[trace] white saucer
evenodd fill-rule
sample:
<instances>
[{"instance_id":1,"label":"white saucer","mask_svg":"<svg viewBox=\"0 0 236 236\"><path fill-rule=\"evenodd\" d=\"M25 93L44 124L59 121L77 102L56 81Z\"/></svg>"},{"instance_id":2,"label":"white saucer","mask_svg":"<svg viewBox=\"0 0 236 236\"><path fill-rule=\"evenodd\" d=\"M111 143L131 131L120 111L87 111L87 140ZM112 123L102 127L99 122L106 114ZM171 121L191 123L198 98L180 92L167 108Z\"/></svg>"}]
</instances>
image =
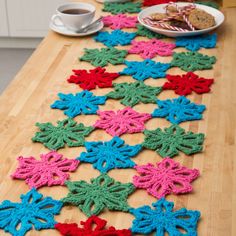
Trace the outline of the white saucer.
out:
<instances>
[{"instance_id":1,"label":"white saucer","mask_svg":"<svg viewBox=\"0 0 236 236\"><path fill-rule=\"evenodd\" d=\"M53 29L53 31L66 36L77 37L85 36L93 34L101 30L104 26L103 22L102 21L98 23L93 27L91 28L86 32L84 33L77 33L68 29L63 25L57 26L52 22L51 21L49 26L52 31Z\"/></svg>"}]
</instances>

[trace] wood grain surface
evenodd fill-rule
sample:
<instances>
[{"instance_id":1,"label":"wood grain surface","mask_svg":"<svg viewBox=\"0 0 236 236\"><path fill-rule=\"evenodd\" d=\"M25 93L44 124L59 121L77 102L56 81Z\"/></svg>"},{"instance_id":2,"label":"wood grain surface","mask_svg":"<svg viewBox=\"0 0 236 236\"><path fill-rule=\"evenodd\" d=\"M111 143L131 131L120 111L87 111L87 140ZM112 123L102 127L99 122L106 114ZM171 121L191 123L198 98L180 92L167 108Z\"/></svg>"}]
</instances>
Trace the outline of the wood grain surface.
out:
<instances>
[{"instance_id":1,"label":"wood grain surface","mask_svg":"<svg viewBox=\"0 0 236 236\"><path fill-rule=\"evenodd\" d=\"M174 195L167 196L168 200L174 201L176 209L183 207L200 210L202 215L198 228L199 236L236 236L236 159L235 155L236 91L236 52L235 48L236 36L236 9L232 8L224 10L226 17L226 22L218 31L218 41L216 49L200 50L204 54L217 56L217 61L213 70L197 71L196 73L207 78L215 78L211 93L202 95L194 94L188 97L194 102L205 104L207 108L203 115L204 119L200 121L184 122L180 126L195 132L202 132L206 134L203 152L192 156L187 156L182 153L173 159L190 168L198 168L202 175L193 183L194 191L190 194L174 196ZM83 48L99 48L104 46L100 43L96 43L92 37L76 38L65 37L49 31L49 33L0 98L0 151L1 155L0 174L0 201L7 199L18 203L21 194L30 190L23 180L12 180L10 176L16 168L18 156L34 156L39 159L39 154L49 152L41 143L32 143L31 139L37 130L35 122L54 122L66 118L61 110L50 110L50 106L57 98L57 93L75 93L82 90L74 84L69 84L66 80L71 73L71 69L90 69L94 67L90 64L78 61L78 57L83 56ZM109 224L119 228L130 228L133 217L130 213L105 211L99 216L108 220ZM87 218L76 206L65 206L55 220L61 222L78 222ZM82 163L75 173L71 173L71 180L88 180L99 175L98 171L93 169L92 165ZM155 198L147 194L145 190L138 190L127 199L131 207L137 207L154 202ZM68 194L67 187L56 186L54 187L41 187L38 192L56 199L60 199ZM155 163L163 159L153 151L144 149L134 160L138 164ZM110 170L109 175L122 182L130 182L135 173L133 169ZM153 118L146 123L146 128L150 130L167 127L171 124L162 118ZM145 137L142 133L121 135L123 139L130 145L141 143ZM85 140L90 141L110 140L111 136L101 130L96 130ZM70 158L78 157L85 148L81 147L60 149L59 152ZM115 100L108 99L105 106L100 106L101 110L117 110L125 107ZM94 115L86 116L82 115L75 118L77 122L82 122L86 125L93 125L98 116ZM31 230L26 236L37 236L60 235L54 230L47 230L37 231ZM156 106L155 104L138 104L134 109L140 112L152 112ZM164 91L159 95L158 99L164 99L178 97L173 91ZM164 84L165 79L149 79L144 82L149 85L160 86ZM106 70L117 73L123 69L124 65L114 66L109 65ZM114 82L134 82L132 78L128 76L121 76ZM97 95L103 95L112 90L110 88L92 90ZM171 57L158 57L154 59L161 62L171 62ZM176 74L185 73L177 68L171 68L167 73ZM127 55L128 60L142 60L138 55ZM100 15L101 5L92 0L87 0L97 5L97 15ZM0 235L8 235L1 230ZM176 52L185 51L178 48ZM166 41L173 41L171 38ZM139 37L140 40L145 38Z\"/></svg>"}]
</instances>

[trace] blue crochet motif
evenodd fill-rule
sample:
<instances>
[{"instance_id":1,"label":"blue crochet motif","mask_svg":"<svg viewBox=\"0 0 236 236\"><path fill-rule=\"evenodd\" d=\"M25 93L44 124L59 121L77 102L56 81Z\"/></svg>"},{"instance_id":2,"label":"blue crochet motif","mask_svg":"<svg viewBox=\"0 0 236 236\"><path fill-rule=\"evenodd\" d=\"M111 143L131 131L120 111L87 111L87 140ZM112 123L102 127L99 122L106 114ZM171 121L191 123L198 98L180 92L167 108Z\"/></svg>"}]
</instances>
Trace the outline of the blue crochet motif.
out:
<instances>
[{"instance_id":1,"label":"blue crochet motif","mask_svg":"<svg viewBox=\"0 0 236 236\"><path fill-rule=\"evenodd\" d=\"M54 102L51 106L51 108L65 110L64 114L71 118L73 118L78 115L83 114L96 114L97 110L99 109L98 105L106 104L105 103L105 102L107 98L106 96L94 96L93 93L86 90L83 91L74 95L70 93L71 94L67 94L59 93L58 95L61 100L58 100Z\"/></svg>"},{"instance_id":2,"label":"blue crochet motif","mask_svg":"<svg viewBox=\"0 0 236 236\"><path fill-rule=\"evenodd\" d=\"M140 152L142 147L141 145L130 146L125 144L124 140L123 140L118 137L115 137L109 141L105 142L85 142L85 145L87 152L83 152L79 158L76 158L79 160L83 162L85 162L92 163L94 168L99 170L102 173L106 173L110 170L116 168L129 168L134 167L135 163L129 159L134 156Z\"/></svg>"},{"instance_id":3,"label":"blue crochet motif","mask_svg":"<svg viewBox=\"0 0 236 236\"><path fill-rule=\"evenodd\" d=\"M130 44L132 40L136 37L136 33L130 33L119 30L115 30L110 33L111 32L99 32L97 36L93 38L97 41L100 42L109 47L117 46L118 45L122 45L122 46Z\"/></svg>"},{"instance_id":4,"label":"blue crochet motif","mask_svg":"<svg viewBox=\"0 0 236 236\"><path fill-rule=\"evenodd\" d=\"M214 34L210 34L198 36L190 37L182 37L176 38L176 46L179 47L186 47L188 50L193 51L197 51L201 48L214 48L216 45L217 39L217 35L216 33Z\"/></svg>"},{"instance_id":5,"label":"blue crochet motif","mask_svg":"<svg viewBox=\"0 0 236 236\"><path fill-rule=\"evenodd\" d=\"M192 102L184 96L180 96L180 97L170 100L172 99L162 100L157 100L157 104L160 108L155 109L152 115L154 117L166 117L168 121L169 121L174 124L178 124L185 121L198 120L202 119L202 112L206 109L205 105L198 105L194 103L190 103Z\"/></svg>"},{"instance_id":6,"label":"blue crochet motif","mask_svg":"<svg viewBox=\"0 0 236 236\"><path fill-rule=\"evenodd\" d=\"M164 63L156 62L152 60L148 59L145 60L141 62L139 61L125 61L125 64L128 66L121 72L119 73L122 75L132 75L133 78L137 80L142 81L151 77L155 79L158 78L164 78L166 75L166 69L167 71L170 67L170 64L168 63Z\"/></svg>"},{"instance_id":7,"label":"blue crochet motif","mask_svg":"<svg viewBox=\"0 0 236 236\"><path fill-rule=\"evenodd\" d=\"M131 229L133 233L137 233L145 235L155 231L156 232L155 236L164 236L166 232L170 236L197 236L197 224L200 217L200 211L194 211L182 208L173 212L174 204L175 203L167 201L163 198L151 205L155 208L154 209L147 205L140 207L136 209L131 209L130 212L136 217L134 221ZM180 230L181 229L185 232L181 232Z\"/></svg>"},{"instance_id":8,"label":"blue crochet motif","mask_svg":"<svg viewBox=\"0 0 236 236\"><path fill-rule=\"evenodd\" d=\"M21 195L21 203L15 203L8 200L3 201L0 205L0 228L7 232L8 232L14 236L23 236L30 230L34 227L35 230L48 229L52 229L56 223L54 219L54 215L58 215L63 205L61 201L54 200L50 197L43 198L43 195L39 193L34 189L33 189L24 195Z\"/></svg>"}]
</instances>

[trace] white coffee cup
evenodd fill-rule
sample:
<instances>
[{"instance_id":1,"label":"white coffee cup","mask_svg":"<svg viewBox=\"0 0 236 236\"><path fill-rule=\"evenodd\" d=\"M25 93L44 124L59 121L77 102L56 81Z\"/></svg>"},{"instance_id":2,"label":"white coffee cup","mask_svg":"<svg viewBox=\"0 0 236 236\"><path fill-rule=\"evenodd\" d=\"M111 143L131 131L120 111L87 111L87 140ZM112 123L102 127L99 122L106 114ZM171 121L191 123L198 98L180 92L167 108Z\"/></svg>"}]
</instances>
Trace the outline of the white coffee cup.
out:
<instances>
[{"instance_id":1,"label":"white coffee cup","mask_svg":"<svg viewBox=\"0 0 236 236\"><path fill-rule=\"evenodd\" d=\"M85 27L91 23L95 15L95 13L96 7L91 4L79 2L80 3L70 3L61 5L57 8L56 13L56 14L52 16L52 21L54 25L59 26L64 26L70 30L77 31ZM59 19L60 23L57 23Z\"/></svg>"}]
</instances>

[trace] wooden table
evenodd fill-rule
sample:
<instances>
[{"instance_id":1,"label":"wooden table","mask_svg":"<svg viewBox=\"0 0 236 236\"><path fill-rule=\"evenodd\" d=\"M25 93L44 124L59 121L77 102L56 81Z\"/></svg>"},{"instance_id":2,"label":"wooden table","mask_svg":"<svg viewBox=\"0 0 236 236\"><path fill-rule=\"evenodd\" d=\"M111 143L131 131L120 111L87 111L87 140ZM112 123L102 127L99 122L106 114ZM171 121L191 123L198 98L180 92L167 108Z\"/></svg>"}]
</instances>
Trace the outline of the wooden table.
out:
<instances>
[{"instance_id":1,"label":"wooden table","mask_svg":"<svg viewBox=\"0 0 236 236\"><path fill-rule=\"evenodd\" d=\"M211 93L202 95L192 95L188 97L195 102L205 104L207 109L204 113L204 119L200 121L186 122L180 125L186 129L196 132L204 132L206 136L204 152L191 156L179 155L174 159L189 168L198 168L202 176L193 182L194 191L190 194L176 196L171 194L167 199L176 202L176 208L184 207L201 211L202 217L199 223L198 231L200 236L223 236L236 235L236 185L235 132L236 114L235 110L236 100L236 68L235 64L236 56L235 44L236 40L236 9L225 9L226 22L218 31L218 43L216 49L206 50L200 52L210 55L215 55L218 59L213 70L197 71L197 74L210 78L216 78ZM32 143L31 139L37 130L34 124L38 122L45 122L49 121L54 123L65 118L62 111L50 109L50 105L56 100L58 92L68 93L82 91L76 85L67 83L66 79L71 73L71 69L87 69L94 68L88 63L78 61L78 57L83 56L83 48L101 48L102 44L94 42L93 37L79 38L64 37L50 31L49 33L0 98L0 116L1 120L0 127L0 148L1 152L0 179L0 201L7 199L18 202L21 193L26 193L29 189L24 181L12 180L10 176L16 168L17 164L16 158L21 155L26 157L32 155L39 159L39 154L49 152L41 143ZM129 228L134 217L127 213L106 211L99 216L109 221L109 225L113 225L119 228ZM87 218L79 209L73 206L63 207L60 215L55 218L60 222L78 222ZM76 172L71 174L71 180L88 180L99 175L98 171L93 169L92 165L82 163ZM129 197L129 204L133 207L138 207L144 204L150 204L157 200L147 194L145 190L138 190ZM155 163L162 160L154 151L144 150L134 159L137 164ZM43 187L38 191L44 194L59 199L67 195L68 191L66 187L57 186L53 187ZM111 170L108 175L122 182L130 182L135 171L131 169ZM155 118L146 123L147 129L154 129L158 127L167 127L171 124L164 119ZM111 136L100 130L96 130L88 137L87 141L111 140ZM76 158L86 148L66 148L58 151L69 158ZM123 135L122 137L128 144L132 145L143 142L144 134ZM109 99L105 106L101 106L101 110L118 109L125 107L117 101ZM88 116L79 116L74 119L87 125L92 125L98 117L94 115ZM44 230L42 231L31 231L26 235L37 236L59 235L55 230ZM156 106L155 104L134 106L138 112L152 112ZM162 99L178 97L172 91L164 91L158 98ZM144 83L157 86L162 85L167 80L163 79L156 80L150 79ZM117 82L133 82L133 78L126 76L118 77ZM121 71L125 65L109 66L108 71ZM93 91L97 95L105 94L112 89L97 89ZM167 72L173 74L184 73L180 69L172 68ZM158 61L169 62L172 57L156 57ZM127 60L141 60L140 56L128 55ZM0 235L10 235L4 233L0 230ZM184 49L174 49L179 52ZM96 3L92 0L87 2ZM99 10L101 6L97 4Z\"/></svg>"}]
</instances>

